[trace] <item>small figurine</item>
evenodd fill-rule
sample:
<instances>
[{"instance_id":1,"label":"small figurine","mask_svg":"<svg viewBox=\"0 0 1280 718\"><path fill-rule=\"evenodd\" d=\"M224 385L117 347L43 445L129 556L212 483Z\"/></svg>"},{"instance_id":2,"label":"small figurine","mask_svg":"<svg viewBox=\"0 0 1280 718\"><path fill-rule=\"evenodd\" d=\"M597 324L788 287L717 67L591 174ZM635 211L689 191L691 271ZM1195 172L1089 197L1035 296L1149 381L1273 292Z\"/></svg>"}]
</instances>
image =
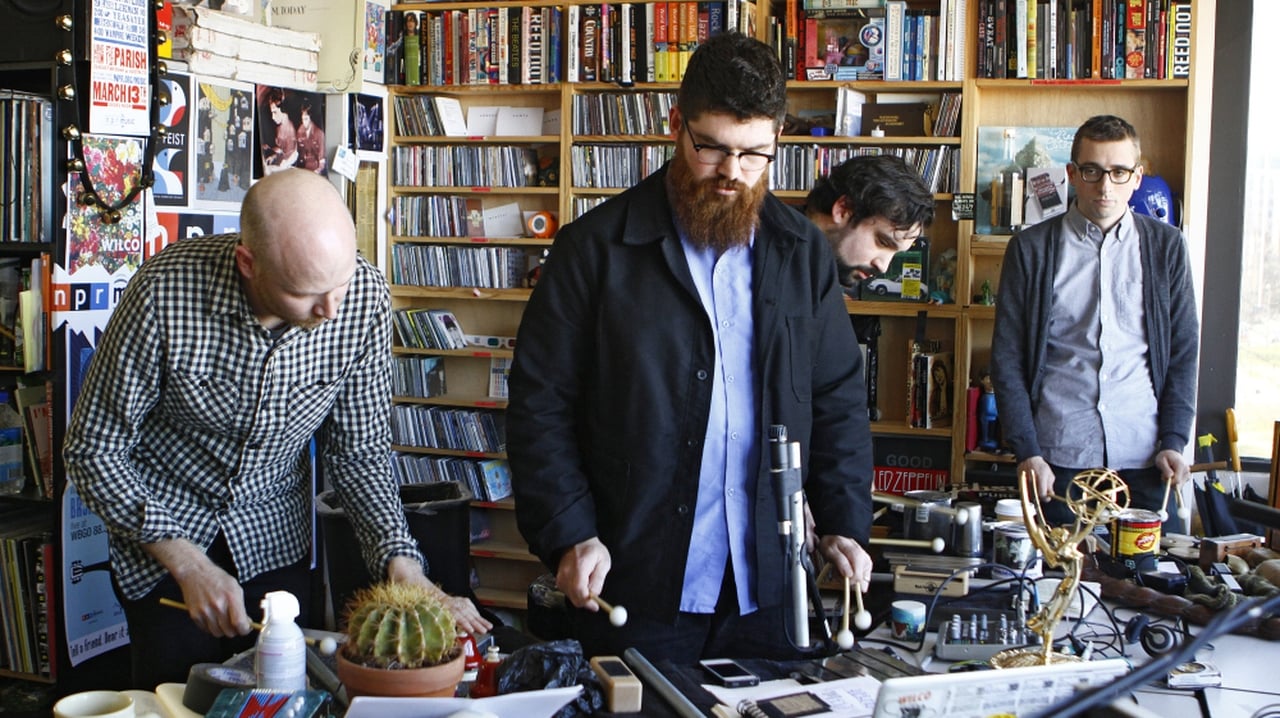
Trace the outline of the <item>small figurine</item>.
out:
<instances>
[{"instance_id":1,"label":"small figurine","mask_svg":"<svg viewBox=\"0 0 1280 718\"><path fill-rule=\"evenodd\" d=\"M990 280L984 280L981 286L981 304L985 306L995 306L995 294L993 291Z\"/></svg>"},{"instance_id":2,"label":"small figurine","mask_svg":"<svg viewBox=\"0 0 1280 718\"><path fill-rule=\"evenodd\" d=\"M982 392L978 400L977 417L980 432L977 448L986 451L995 451L998 447L996 436L996 424L998 417L994 388L989 372L984 372L980 381Z\"/></svg>"}]
</instances>

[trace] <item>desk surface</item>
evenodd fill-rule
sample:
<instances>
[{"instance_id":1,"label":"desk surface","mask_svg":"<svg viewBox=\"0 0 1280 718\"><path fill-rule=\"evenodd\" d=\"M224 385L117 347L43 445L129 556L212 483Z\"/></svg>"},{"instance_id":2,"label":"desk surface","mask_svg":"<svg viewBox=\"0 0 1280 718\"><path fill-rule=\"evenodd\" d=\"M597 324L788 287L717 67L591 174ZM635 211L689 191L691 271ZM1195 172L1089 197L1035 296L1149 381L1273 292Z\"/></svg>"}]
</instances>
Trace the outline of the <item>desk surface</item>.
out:
<instances>
[{"instance_id":1,"label":"desk surface","mask_svg":"<svg viewBox=\"0 0 1280 718\"><path fill-rule=\"evenodd\" d=\"M1280 662L1280 643L1243 635L1227 634L1218 637L1196 652L1195 660L1212 664L1222 672L1221 687L1203 689L1204 711L1196 691L1168 689L1161 680L1142 687L1132 695L1138 706L1149 715L1182 718L1202 716L1209 718L1280 718L1280 674L1276 669ZM886 646L903 659L906 668L915 667L928 672L945 672L952 664L933 656L936 633L928 633L919 650L912 650L893 640L887 628L879 625L859 641L854 650L882 654L881 649ZM702 711L708 715L714 700L700 686L700 676L697 671L660 664L656 667ZM785 677L794 672L817 674L822 672L820 661L812 661L807 669L803 662L785 663L742 661L765 678ZM678 716L646 685L645 715ZM1137 666L1152 660L1138 643L1123 646L1126 657ZM1120 630L1136 612L1124 609L1113 609ZM1097 609L1085 620L1110 623L1101 610ZM1101 657L1117 657L1121 638ZM1058 630L1064 636L1070 627L1065 620ZM1202 628L1193 625L1190 630L1195 636Z\"/></svg>"}]
</instances>

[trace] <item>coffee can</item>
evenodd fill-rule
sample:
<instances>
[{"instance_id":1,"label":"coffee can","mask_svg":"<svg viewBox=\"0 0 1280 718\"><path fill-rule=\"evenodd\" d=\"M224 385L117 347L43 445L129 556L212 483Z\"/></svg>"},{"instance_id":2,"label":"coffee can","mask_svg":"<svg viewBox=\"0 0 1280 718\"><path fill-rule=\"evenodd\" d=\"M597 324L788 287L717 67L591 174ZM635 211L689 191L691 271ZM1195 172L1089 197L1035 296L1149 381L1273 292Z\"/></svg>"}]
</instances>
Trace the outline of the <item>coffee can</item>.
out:
<instances>
[{"instance_id":1,"label":"coffee can","mask_svg":"<svg viewBox=\"0 0 1280 718\"><path fill-rule=\"evenodd\" d=\"M1112 523L1112 557L1124 564L1131 571L1138 572L1154 568L1161 535L1161 521L1159 515L1155 512L1143 509L1125 509L1119 513Z\"/></svg>"}]
</instances>

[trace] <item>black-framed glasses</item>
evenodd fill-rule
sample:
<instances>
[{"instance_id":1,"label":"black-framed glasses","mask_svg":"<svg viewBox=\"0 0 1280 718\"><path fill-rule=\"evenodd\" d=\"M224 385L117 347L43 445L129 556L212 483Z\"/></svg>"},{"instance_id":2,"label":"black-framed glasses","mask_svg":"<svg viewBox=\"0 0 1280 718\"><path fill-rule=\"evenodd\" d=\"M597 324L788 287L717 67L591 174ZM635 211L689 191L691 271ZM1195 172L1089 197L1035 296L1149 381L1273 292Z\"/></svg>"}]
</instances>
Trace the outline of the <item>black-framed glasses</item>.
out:
<instances>
[{"instance_id":1,"label":"black-framed glasses","mask_svg":"<svg viewBox=\"0 0 1280 718\"><path fill-rule=\"evenodd\" d=\"M1105 174L1115 184L1123 184L1128 182L1135 172L1135 168L1115 167L1107 169L1091 164L1076 165L1077 172L1083 181L1091 183L1098 183Z\"/></svg>"},{"instance_id":2,"label":"black-framed glasses","mask_svg":"<svg viewBox=\"0 0 1280 718\"><path fill-rule=\"evenodd\" d=\"M699 163L706 165L717 166L721 164L729 157L735 157L743 171L758 171L763 169L774 160L776 155L754 151L733 151L723 146L697 143L685 122L682 127L689 136L695 156Z\"/></svg>"}]
</instances>

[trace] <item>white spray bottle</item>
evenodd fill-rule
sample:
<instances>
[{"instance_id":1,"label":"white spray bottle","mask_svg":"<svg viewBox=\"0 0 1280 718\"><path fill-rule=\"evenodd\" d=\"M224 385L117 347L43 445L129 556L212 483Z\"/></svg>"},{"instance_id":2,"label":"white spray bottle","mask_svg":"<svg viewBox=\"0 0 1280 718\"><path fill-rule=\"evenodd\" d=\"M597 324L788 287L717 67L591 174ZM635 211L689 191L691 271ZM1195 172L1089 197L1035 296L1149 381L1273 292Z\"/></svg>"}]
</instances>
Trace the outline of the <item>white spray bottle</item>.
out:
<instances>
[{"instance_id":1,"label":"white spray bottle","mask_svg":"<svg viewBox=\"0 0 1280 718\"><path fill-rule=\"evenodd\" d=\"M286 590L266 593L260 605L264 613L261 630L257 641L255 667L257 689L286 692L306 690L306 674L305 639L301 629L295 621L300 611L298 599Z\"/></svg>"}]
</instances>

